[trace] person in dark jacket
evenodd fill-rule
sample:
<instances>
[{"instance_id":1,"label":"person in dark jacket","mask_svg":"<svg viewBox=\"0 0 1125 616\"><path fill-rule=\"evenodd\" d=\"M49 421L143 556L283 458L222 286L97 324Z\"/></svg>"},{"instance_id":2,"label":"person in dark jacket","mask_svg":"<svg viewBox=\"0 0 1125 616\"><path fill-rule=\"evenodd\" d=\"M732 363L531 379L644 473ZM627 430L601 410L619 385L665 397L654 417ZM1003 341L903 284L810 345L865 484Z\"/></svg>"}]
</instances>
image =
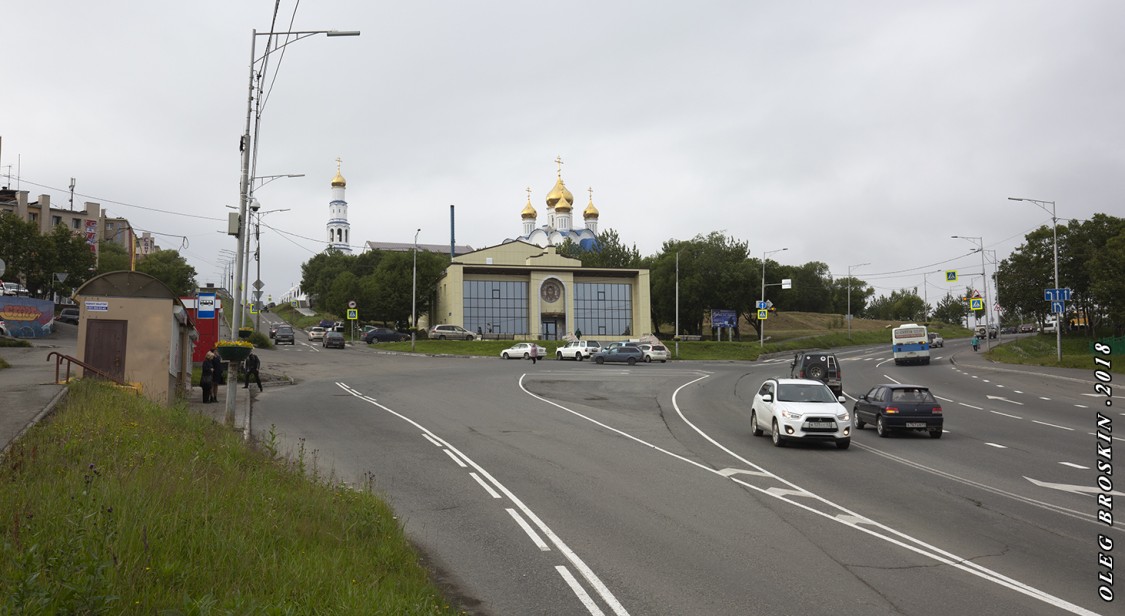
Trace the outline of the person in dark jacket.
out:
<instances>
[{"instance_id":1,"label":"person in dark jacket","mask_svg":"<svg viewBox=\"0 0 1125 616\"><path fill-rule=\"evenodd\" d=\"M211 402L218 402L218 390L220 385L226 383L225 376L225 368L224 363L217 351L214 350L212 360L213 373L212 386L212 391Z\"/></svg>"},{"instance_id":2,"label":"person in dark jacket","mask_svg":"<svg viewBox=\"0 0 1125 616\"><path fill-rule=\"evenodd\" d=\"M214 354L209 350L201 364L201 371L200 386L202 390L202 403L209 403L213 401L212 386L213 382L214 368L212 361Z\"/></svg>"},{"instance_id":3,"label":"person in dark jacket","mask_svg":"<svg viewBox=\"0 0 1125 616\"><path fill-rule=\"evenodd\" d=\"M245 373L245 382L244 389L249 387L251 375L252 375L259 388L262 392L262 386L259 373L260 365L260 361L257 355L252 350L245 361L244 367Z\"/></svg>"}]
</instances>

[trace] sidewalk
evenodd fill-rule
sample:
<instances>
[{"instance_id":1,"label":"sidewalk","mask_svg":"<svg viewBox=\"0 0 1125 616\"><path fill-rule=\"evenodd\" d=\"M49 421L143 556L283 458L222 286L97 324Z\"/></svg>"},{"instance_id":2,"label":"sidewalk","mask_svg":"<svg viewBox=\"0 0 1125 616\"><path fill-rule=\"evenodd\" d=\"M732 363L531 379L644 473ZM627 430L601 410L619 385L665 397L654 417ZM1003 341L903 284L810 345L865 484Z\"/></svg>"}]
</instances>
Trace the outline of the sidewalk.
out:
<instances>
[{"instance_id":1,"label":"sidewalk","mask_svg":"<svg viewBox=\"0 0 1125 616\"><path fill-rule=\"evenodd\" d=\"M1000 363L989 360L984 356L985 352L983 346L979 352L973 352L968 346L963 350L952 351L949 355L949 361L955 365L999 372L1023 374L1080 383L1090 383L1093 363L1090 370L1070 368Z\"/></svg>"},{"instance_id":2,"label":"sidewalk","mask_svg":"<svg viewBox=\"0 0 1125 616\"><path fill-rule=\"evenodd\" d=\"M6 451L11 443L33 424L46 415L65 397L65 387L55 383L55 361L47 359L48 354L53 351L73 355L73 350L56 344L50 338L30 342L34 345L29 348L0 347L0 356L12 367L0 370L0 451Z\"/></svg>"}]
</instances>

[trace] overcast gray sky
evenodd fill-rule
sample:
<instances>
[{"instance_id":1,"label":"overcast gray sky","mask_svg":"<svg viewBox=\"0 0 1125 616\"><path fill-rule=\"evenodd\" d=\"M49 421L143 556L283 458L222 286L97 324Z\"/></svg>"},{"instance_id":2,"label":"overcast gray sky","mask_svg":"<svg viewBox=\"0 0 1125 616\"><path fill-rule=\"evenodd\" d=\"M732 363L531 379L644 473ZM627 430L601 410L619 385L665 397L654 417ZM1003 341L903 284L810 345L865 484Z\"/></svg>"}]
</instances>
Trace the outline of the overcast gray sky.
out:
<instances>
[{"instance_id":1,"label":"overcast gray sky","mask_svg":"<svg viewBox=\"0 0 1125 616\"><path fill-rule=\"evenodd\" d=\"M482 248L519 234L528 185L543 224L546 195L554 183L557 155L580 212L591 186L602 230L612 228L645 255L657 253L664 241L720 231L748 242L753 256L784 247L774 258L787 265L822 260L840 277L852 266L881 292L922 285L922 272L953 268L980 272L979 255L955 235L979 236L1002 258L1051 216L1031 204L1008 201L1009 195L1056 201L1060 218L1086 218L1097 212L1125 216L1125 68L1125 4L1114 0L707 2L429 2L309 1L282 0L276 30L361 30L360 38L313 37L288 46L262 117L257 175L304 173L306 177L274 181L257 192L264 210L290 208L264 218L262 279L275 297L300 279L300 264L323 249L335 158L342 157L352 234L357 250L364 240L404 242L449 243L449 204L457 205L456 242ZM12 185L66 206L70 177L77 178L75 202L95 201L184 254L203 282L221 282L221 250L236 247L225 231L226 205L238 205L240 161L237 145L245 120L252 29L269 31L274 5L263 0L182 2L7 2L3 11L5 96L0 101L0 166ZM940 276L928 276L930 302L947 288Z\"/></svg>"}]
</instances>

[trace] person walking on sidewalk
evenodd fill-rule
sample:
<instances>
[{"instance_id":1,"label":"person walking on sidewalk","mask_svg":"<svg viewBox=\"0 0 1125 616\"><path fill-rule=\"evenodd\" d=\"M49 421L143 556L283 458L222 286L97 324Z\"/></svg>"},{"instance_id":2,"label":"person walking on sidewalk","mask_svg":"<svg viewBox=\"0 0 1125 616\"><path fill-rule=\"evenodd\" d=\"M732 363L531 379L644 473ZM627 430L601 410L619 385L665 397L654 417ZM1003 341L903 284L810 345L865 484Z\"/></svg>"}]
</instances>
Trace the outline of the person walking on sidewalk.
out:
<instances>
[{"instance_id":1,"label":"person walking on sidewalk","mask_svg":"<svg viewBox=\"0 0 1125 616\"><path fill-rule=\"evenodd\" d=\"M979 346L979 339L975 334L971 340L971 345L975 353L978 350Z\"/></svg>"},{"instance_id":2,"label":"person walking on sidewalk","mask_svg":"<svg viewBox=\"0 0 1125 616\"><path fill-rule=\"evenodd\" d=\"M530 349L529 356L533 364L536 364L538 357L538 347L537 343L533 342Z\"/></svg>"},{"instance_id":3,"label":"person walking on sidewalk","mask_svg":"<svg viewBox=\"0 0 1125 616\"><path fill-rule=\"evenodd\" d=\"M217 402L219 386L226 383L224 372L224 363L217 350L217 344L215 348L210 354L212 367L212 385L211 402Z\"/></svg>"},{"instance_id":4,"label":"person walking on sidewalk","mask_svg":"<svg viewBox=\"0 0 1125 616\"><path fill-rule=\"evenodd\" d=\"M251 375L259 387L259 391L262 391L262 385L259 374L260 364L260 359L252 350L245 361L244 367L245 371L245 383L244 388L248 388L250 383Z\"/></svg>"},{"instance_id":5,"label":"person walking on sidewalk","mask_svg":"<svg viewBox=\"0 0 1125 616\"><path fill-rule=\"evenodd\" d=\"M214 367L212 361L213 355L212 351L208 351L204 359L201 363L201 371L200 386L202 390L202 403L209 403L213 401L212 390L212 386L214 374Z\"/></svg>"}]
</instances>

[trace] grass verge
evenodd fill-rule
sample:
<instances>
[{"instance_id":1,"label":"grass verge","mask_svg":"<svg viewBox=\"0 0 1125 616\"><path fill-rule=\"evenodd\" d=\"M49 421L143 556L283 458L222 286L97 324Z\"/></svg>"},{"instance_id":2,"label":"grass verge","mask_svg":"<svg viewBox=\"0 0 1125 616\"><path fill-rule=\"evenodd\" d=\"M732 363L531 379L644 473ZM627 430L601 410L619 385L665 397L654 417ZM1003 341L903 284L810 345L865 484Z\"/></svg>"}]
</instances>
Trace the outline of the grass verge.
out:
<instances>
[{"instance_id":1,"label":"grass verge","mask_svg":"<svg viewBox=\"0 0 1125 616\"><path fill-rule=\"evenodd\" d=\"M143 398L88 380L72 385L66 408L25 435L3 460L0 511L5 513L0 555L0 613L11 614L222 614L455 614L431 582L389 508L369 491L306 478L303 454L288 464L246 447L236 434L182 408L158 407Z\"/></svg>"},{"instance_id":2,"label":"grass verge","mask_svg":"<svg viewBox=\"0 0 1125 616\"><path fill-rule=\"evenodd\" d=\"M1091 339L1087 337L1062 336L1062 362L1058 362L1058 350L1055 334L1040 334L1005 343L993 349L986 354L987 358L998 362L1027 365L1065 367L1091 370L1102 367L1094 365L1089 347ZM1125 357L1122 349L1118 349L1114 357L1119 358L1113 362L1112 372L1125 374Z\"/></svg>"}]
</instances>

